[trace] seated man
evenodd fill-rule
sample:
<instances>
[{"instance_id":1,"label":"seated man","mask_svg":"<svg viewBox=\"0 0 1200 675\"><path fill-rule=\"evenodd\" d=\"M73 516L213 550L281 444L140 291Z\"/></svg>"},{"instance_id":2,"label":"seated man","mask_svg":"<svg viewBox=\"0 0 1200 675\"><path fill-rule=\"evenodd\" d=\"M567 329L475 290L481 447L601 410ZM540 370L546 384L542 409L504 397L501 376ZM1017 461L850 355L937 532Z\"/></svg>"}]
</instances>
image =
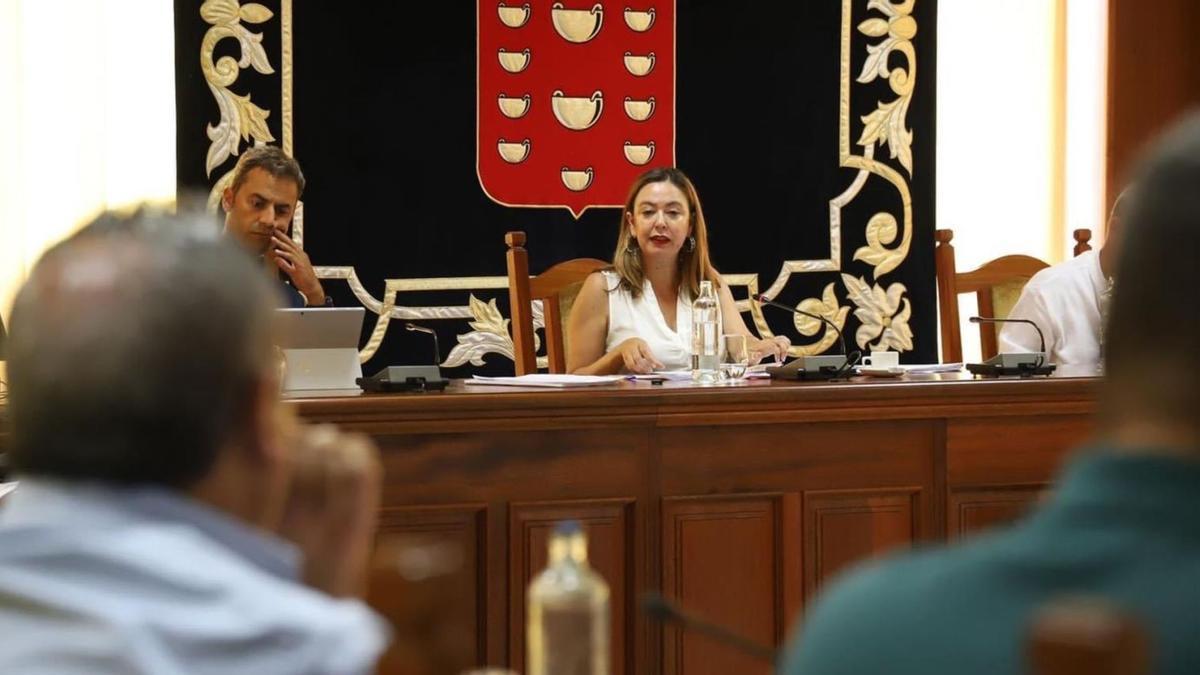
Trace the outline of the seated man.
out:
<instances>
[{"instance_id":1,"label":"seated man","mask_svg":"<svg viewBox=\"0 0 1200 675\"><path fill-rule=\"evenodd\" d=\"M1113 278L1119 255L1124 203L1130 189L1118 196L1109 218L1105 243L1100 252L1090 251L1039 272L1032 277L1009 314L1009 318L1031 319L1043 332L1048 361L1062 365L1081 365L1098 367L1102 361L1104 331L1113 284ZM1041 344L1037 331L1029 324L1009 323L1002 326L998 344L1000 352L1038 352Z\"/></svg>"},{"instance_id":2,"label":"seated man","mask_svg":"<svg viewBox=\"0 0 1200 675\"><path fill-rule=\"evenodd\" d=\"M1125 240L1113 302L1101 406L1095 443L1067 468L1049 501L1023 523L957 547L907 555L868 567L836 583L812 607L779 672L798 675L938 674L1016 674L1029 672L1024 645L1034 609L1063 594L1105 598L1142 622L1152 639L1155 673L1194 673L1200 665L1200 644L1194 632L1200 617L1200 467L1200 296L1192 292L1200 248L1200 116L1169 136L1145 166L1126 210L1130 228L1139 235Z\"/></svg>"},{"instance_id":3,"label":"seated man","mask_svg":"<svg viewBox=\"0 0 1200 675\"><path fill-rule=\"evenodd\" d=\"M278 363L271 338L275 292L254 261L215 232L208 218L138 214L125 219L108 214L44 255L15 301L9 336L10 463L20 485L0 511L0 672L27 675L158 673L224 674L369 673L386 642L385 626L354 594L362 591L378 505L381 471L371 442L321 427L303 431L278 404Z\"/></svg>"},{"instance_id":4,"label":"seated man","mask_svg":"<svg viewBox=\"0 0 1200 675\"><path fill-rule=\"evenodd\" d=\"M246 151L236 166L231 184L223 193L222 206L226 213L225 230L255 256L261 256L271 276L278 279L285 306L294 308L332 304L331 299L326 295L307 254L289 237L289 229L306 182L298 163L276 146L257 146Z\"/></svg>"}]
</instances>

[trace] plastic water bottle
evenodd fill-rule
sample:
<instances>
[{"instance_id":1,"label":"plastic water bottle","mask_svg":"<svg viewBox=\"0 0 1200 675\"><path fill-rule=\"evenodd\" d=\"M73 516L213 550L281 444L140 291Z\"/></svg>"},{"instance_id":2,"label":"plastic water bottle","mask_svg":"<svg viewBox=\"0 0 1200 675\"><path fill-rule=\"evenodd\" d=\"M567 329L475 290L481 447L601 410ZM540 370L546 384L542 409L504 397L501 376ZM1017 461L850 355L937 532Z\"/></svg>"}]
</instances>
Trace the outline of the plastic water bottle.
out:
<instances>
[{"instance_id":1,"label":"plastic water bottle","mask_svg":"<svg viewBox=\"0 0 1200 675\"><path fill-rule=\"evenodd\" d=\"M609 589L606 583L588 564L586 535L577 521L566 521L557 525L549 541L549 564L531 584L528 591L527 616L527 675L609 675Z\"/></svg>"},{"instance_id":2,"label":"plastic water bottle","mask_svg":"<svg viewBox=\"0 0 1200 675\"><path fill-rule=\"evenodd\" d=\"M692 305L692 340L691 359L693 383L716 383L719 378L719 368L720 308L711 281L700 281L700 292Z\"/></svg>"}]
</instances>

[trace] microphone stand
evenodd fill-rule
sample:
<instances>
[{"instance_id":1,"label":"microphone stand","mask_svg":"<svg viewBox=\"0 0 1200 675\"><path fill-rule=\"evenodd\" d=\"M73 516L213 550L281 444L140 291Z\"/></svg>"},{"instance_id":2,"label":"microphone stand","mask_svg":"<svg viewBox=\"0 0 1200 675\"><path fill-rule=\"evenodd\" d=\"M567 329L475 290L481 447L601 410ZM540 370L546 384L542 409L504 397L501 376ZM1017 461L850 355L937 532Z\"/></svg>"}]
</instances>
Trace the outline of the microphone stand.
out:
<instances>
[{"instance_id":1,"label":"microphone stand","mask_svg":"<svg viewBox=\"0 0 1200 675\"><path fill-rule=\"evenodd\" d=\"M776 662L778 654L776 649L758 643L740 635L725 627L708 621L688 612L682 610L658 593L648 592L641 596L641 607L650 619L664 625L676 625L685 630L694 630L742 653L771 664Z\"/></svg>"},{"instance_id":2,"label":"microphone stand","mask_svg":"<svg viewBox=\"0 0 1200 675\"><path fill-rule=\"evenodd\" d=\"M1020 363L1016 365L1017 374L1024 376L1039 374L1050 374L1056 367L1052 364L1046 364L1046 345L1043 331L1034 321L1022 318L1002 318L973 316L968 319L970 323L976 324L987 323L995 324L1012 323L1020 323L1032 326L1039 337L1039 350L1036 360L1032 365L1028 363ZM977 374L1011 374L1012 369L1004 366L1002 353L992 358L1000 360L994 363L978 364L983 368L989 368L997 372L978 372L971 369L972 364L968 364L968 370Z\"/></svg>"},{"instance_id":3,"label":"microphone stand","mask_svg":"<svg viewBox=\"0 0 1200 675\"><path fill-rule=\"evenodd\" d=\"M432 336L433 346L433 357L432 365L440 368L440 350L437 333L432 329L415 324L411 322L406 322L405 326L406 330L424 333Z\"/></svg>"},{"instance_id":4,"label":"microphone stand","mask_svg":"<svg viewBox=\"0 0 1200 675\"><path fill-rule=\"evenodd\" d=\"M859 352L848 353L843 332L835 323L823 316L783 304L773 300L765 294L760 294L752 298L763 305L770 305L787 311L821 321L837 335L839 342L842 359L839 365L819 365L815 368L810 369L807 362L831 358L833 357L808 356L797 359L800 365L799 370L806 374L811 373L814 379L838 379L858 361L860 356Z\"/></svg>"},{"instance_id":5,"label":"microphone stand","mask_svg":"<svg viewBox=\"0 0 1200 675\"><path fill-rule=\"evenodd\" d=\"M380 392L419 391L442 391L450 384L440 373L440 351L437 334L434 330L410 322L405 324L405 330L429 334L433 341L433 363L429 366L387 366L371 377L357 378L357 382L365 391Z\"/></svg>"}]
</instances>

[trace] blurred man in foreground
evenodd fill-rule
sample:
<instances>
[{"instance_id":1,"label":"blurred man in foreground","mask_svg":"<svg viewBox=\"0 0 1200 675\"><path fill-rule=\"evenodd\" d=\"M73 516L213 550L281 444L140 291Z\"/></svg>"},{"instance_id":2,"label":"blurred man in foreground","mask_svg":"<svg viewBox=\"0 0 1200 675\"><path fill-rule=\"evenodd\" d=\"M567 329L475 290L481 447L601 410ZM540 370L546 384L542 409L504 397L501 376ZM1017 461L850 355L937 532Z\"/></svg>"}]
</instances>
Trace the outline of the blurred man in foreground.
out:
<instances>
[{"instance_id":1,"label":"blurred man in foreground","mask_svg":"<svg viewBox=\"0 0 1200 675\"><path fill-rule=\"evenodd\" d=\"M261 257L271 277L277 279L284 305L289 307L322 306L333 304L325 293L308 256L290 236L290 229L298 203L306 182L298 162L277 147L264 145L248 149L238 162L230 185L222 195L226 232L253 255Z\"/></svg>"},{"instance_id":2,"label":"blurred man in foreground","mask_svg":"<svg viewBox=\"0 0 1200 675\"><path fill-rule=\"evenodd\" d=\"M1195 117L1166 137L1144 167L1125 215L1133 236L1124 240L1109 329L1101 409L1095 442L1066 469L1049 501L1023 524L946 550L909 555L859 571L830 588L807 615L781 672L808 675L853 674L1013 674L1029 672L1024 647L1034 610L1060 595L1090 595L1115 603L1149 630L1155 673L1194 673L1200 671L1200 643L1194 636L1200 617L1200 298L1195 291L1196 264L1200 255L1200 117Z\"/></svg>"},{"instance_id":3,"label":"blurred man in foreground","mask_svg":"<svg viewBox=\"0 0 1200 675\"><path fill-rule=\"evenodd\" d=\"M9 334L11 466L21 484L0 512L0 672L56 675L120 673L344 674L370 672L387 639L381 621L354 596L362 591L378 503L380 468L371 442L324 427L303 429L280 408L271 325L276 292L250 257L215 232L206 218L137 214L129 218L106 215L43 256L16 300Z\"/></svg>"}]
</instances>

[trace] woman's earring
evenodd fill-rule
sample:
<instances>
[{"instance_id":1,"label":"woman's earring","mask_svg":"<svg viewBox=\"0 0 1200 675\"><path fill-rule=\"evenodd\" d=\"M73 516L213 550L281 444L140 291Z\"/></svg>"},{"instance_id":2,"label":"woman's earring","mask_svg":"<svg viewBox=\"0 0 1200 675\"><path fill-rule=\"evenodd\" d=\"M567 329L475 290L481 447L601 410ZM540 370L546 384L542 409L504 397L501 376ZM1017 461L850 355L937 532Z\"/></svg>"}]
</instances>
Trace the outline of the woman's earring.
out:
<instances>
[{"instance_id":1,"label":"woman's earring","mask_svg":"<svg viewBox=\"0 0 1200 675\"><path fill-rule=\"evenodd\" d=\"M689 236L687 240L687 246L686 250L690 253L695 251L696 247L696 240L694 236Z\"/></svg>"}]
</instances>

